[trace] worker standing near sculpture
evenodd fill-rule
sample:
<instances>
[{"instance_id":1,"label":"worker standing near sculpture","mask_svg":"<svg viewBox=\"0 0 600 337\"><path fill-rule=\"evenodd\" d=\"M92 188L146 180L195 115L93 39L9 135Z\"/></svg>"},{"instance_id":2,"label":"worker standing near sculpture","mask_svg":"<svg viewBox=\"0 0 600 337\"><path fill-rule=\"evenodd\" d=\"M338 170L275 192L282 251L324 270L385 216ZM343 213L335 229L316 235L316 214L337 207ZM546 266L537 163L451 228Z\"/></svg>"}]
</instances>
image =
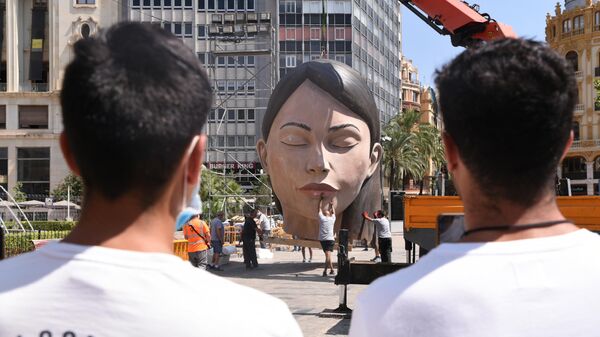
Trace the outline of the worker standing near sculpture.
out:
<instances>
[{"instance_id":1,"label":"worker standing near sculpture","mask_svg":"<svg viewBox=\"0 0 600 337\"><path fill-rule=\"evenodd\" d=\"M244 215L245 220L241 235L241 240L243 243L243 252L244 262L246 266L246 269L253 269L258 267L257 257L256 250L256 239L257 231L260 235L260 231L254 218L256 217L256 211L252 210L247 210Z\"/></svg>"},{"instance_id":2,"label":"worker standing near sculpture","mask_svg":"<svg viewBox=\"0 0 600 337\"><path fill-rule=\"evenodd\" d=\"M326 258L325 261L325 267L323 273L323 277L327 276L327 269L330 268L330 275L334 275L333 264L332 265L331 253L333 252L335 243L334 226L336 219L335 212L332 201L328 202L324 202L322 198L319 207L319 240Z\"/></svg>"},{"instance_id":3,"label":"worker standing near sculpture","mask_svg":"<svg viewBox=\"0 0 600 337\"><path fill-rule=\"evenodd\" d=\"M208 262L208 250L210 247L209 243L211 239L210 236L210 230L208 226L204 221L200 219L200 216L196 210L192 208L186 208L178 217L177 222L181 221L184 222L183 229L184 238L188 241L187 250L188 248L188 257L191 264L195 267L206 269Z\"/></svg>"},{"instance_id":4,"label":"worker standing near sculpture","mask_svg":"<svg viewBox=\"0 0 600 337\"><path fill-rule=\"evenodd\" d=\"M373 213L374 218L369 217L367 212L364 212L363 215L364 219L373 222L375 226L375 232L378 238L378 251L381 258L381 262L391 262L392 244L392 238L389 220L385 216L384 210L379 210Z\"/></svg>"}]
</instances>

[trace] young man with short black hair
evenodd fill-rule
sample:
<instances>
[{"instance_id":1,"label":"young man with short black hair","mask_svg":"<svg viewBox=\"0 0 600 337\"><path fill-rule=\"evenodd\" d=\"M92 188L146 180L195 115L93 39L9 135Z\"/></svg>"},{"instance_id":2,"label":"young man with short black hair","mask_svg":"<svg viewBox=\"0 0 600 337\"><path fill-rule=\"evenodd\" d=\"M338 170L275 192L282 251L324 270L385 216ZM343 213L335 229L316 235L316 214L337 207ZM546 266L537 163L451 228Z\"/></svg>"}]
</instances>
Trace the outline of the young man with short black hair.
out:
<instances>
[{"instance_id":1,"label":"young man with short black hair","mask_svg":"<svg viewBox=\"0 0 600 337\"><path fill-rule=\"evenodd\" d=\"M363 213L363 218L374 223L375 227L375 232L377 236L378 244L376 248L379 254L376 256L380 256L382 263L391 262L392 246L392 238L390 224L389 220L385 216L384 210L378 210L373 213L374 218L369 217L367 212ZM376 262L380 262L375 259L374 260Z\"/></svg>"},{"instance_id":2,"label":"young man with short black hair","mask_svg":"<svg viewBox=\"0 0 600 337\"><path fill-rule=\"evenodd\" d=\"M2 261L0 267L0 336L239 336L239 330L250 336L301 336L300 330L283 302L252 289L235 284L193 267L173 254L173 233L177 215L191 198L199 179L206 138L202 131L211 102L210 84L195 54L170 33L148 24L125 22L116 25L94 37L78 41L73 47L74 59L66 69L61 97L64 129L59 141L69 168L82 177L85 187L85 202L78 224L63 242L47 245L41 250ZM233 301L238 311L247 313L235 319L238 329L225 329ZM265 314L273 320L267 324L260 324Z\"/></svg>"},{"instance_id":3,"label":"young man with short black hair","mask_svg":"<svg viewBox=\"0 0 600 337\"><path fill-rule=\"evenodd\" d=\"M527 40L511 39L494 42L465 51L438 72L436 81L445 129L443 136L448 167L464 205L466 229L460 242L442 244L423 257L413 266L377 280L359 296L351 325L350 336L452 336L471 337L502 336L545 337L598 335L596 321L600 306L600 261L600 236L578 228L562 215L557 206L554 190L556 168L573 141L572 127L574 106L577 101L577 87L572 69L563 58L542 43Z\"/></svg>"}]
</instances>

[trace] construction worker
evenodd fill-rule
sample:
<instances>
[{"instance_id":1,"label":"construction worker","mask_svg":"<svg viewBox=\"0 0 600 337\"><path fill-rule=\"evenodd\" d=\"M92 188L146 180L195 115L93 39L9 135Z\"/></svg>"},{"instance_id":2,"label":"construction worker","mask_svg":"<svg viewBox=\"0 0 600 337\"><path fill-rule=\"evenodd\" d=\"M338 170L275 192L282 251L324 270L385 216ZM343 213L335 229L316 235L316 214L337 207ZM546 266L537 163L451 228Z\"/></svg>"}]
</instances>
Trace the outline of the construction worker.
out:
<instances>
[{"instance_id":1,"label":"construction worker","mask_svg":"<svg viewBox=\"0 0 600 337\"><path fill-rule=\"evenodd\" d=\"M178 216L178 222L183 222L183 233L185 238L188 242L188 255L190 263L195 267L206 269L208 262L208 250L210 247L209 243L211 239L209 227L204 221L200 219L200 215L197 210L191 208L187 208Z\"/></svg>"}]
</instances>

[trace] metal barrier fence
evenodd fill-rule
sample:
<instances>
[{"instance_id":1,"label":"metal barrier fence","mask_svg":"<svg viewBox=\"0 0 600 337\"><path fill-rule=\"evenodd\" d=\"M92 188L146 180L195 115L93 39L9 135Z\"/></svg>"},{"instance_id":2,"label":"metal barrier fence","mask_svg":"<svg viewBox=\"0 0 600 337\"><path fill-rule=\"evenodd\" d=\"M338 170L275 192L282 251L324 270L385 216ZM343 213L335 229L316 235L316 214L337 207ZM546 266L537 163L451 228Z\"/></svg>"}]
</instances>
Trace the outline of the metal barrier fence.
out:
<instances>
[{"instance_id":1,"label":"metal barrier fence","mask_svg":"<svg viewBox=\"0 0 600 337\"><path fill-rule=\"evenodd\" d=\"M35 249L34 241L39 240L61 239L67 236L70 232L70 230L47 230L25 231L9 231L7 234L0 230L0 260L6 258L32 251Z\"/></svg>"}]
</instances>

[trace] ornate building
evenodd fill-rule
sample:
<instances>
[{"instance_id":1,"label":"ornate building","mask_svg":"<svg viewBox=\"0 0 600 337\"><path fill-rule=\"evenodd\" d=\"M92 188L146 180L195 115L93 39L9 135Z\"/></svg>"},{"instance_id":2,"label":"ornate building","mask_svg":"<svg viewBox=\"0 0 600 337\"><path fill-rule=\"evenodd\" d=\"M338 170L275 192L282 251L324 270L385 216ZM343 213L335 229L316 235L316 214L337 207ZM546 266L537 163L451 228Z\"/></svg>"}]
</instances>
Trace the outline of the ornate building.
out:
<instances>
[{"instance_id":1,"label":"ornate building","mask_svg":"<svg viewBox=\"0 0 600 337\"><path fill-rule=\"evenodd\" d=\"M558 169L558 177L571 179L573 195L599 195L598 185L600 174L600 27L600 3L596 0L566 0L564 10L559 3L556 4L554 16L547 14L546 25L546 40L552 48L565 57L572 65L576 76L578 88L578 103L575 109L575 118L573 127L575 141L567 156Z\"/></svg>"},{"instance_id":2,"label":"ornate building","mask_svg":"<svg viewBox=\"0 0 600 337\"><path fill-rule=\"evenodd\" d=\"M402 57L401 64L401 88L402 92L401 96L402 102L402 111L409 110L415 110L420 111L421 107L421 94L422 88L418 79L419 75L418 68L414 65L412 60Z\"/></svg>"}]
</instances>

